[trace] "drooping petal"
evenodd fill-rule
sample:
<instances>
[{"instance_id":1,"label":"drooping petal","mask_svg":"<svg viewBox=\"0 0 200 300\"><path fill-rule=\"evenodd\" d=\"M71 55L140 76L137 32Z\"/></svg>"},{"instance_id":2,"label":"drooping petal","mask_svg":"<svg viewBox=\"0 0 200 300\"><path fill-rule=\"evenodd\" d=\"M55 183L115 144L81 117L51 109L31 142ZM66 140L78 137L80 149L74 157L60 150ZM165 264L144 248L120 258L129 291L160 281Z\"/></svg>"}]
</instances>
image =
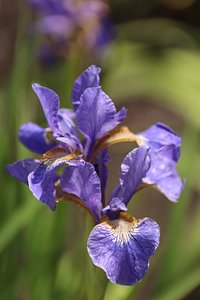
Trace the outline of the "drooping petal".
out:
<instances>
[{"instance_id":1,"label":"drooping petal","mask_svg":"<svg viewBox=\"0 0 200 300\"><path fill-rule=\"evenodd\" d=\"M31 159L27 158L29 159L20 160L15 162L11 164L6 166L6 170L10 175L15 177L19 180L26 184L28 184L28 176L32 171L36 169L39 164L39 161L37 160Z\"/></svg>"},{"instance_id":2,"label":"drooping petal","mask_svg":"<svg viewBox=\"0 0 200 300\"><path fill-rule=\"evenodd\" d=\"M142 178L145 176L150 165L150 159L148 153L148 149L144 147L140 147L135 149L128 153L128 154L123 161L121 168L120 184L114 191L111 198L116 197L120 199L123 203L127 205L136 190L138 186L142 181Z\"/></svg>"},{"instance_id":3,"label":"drooping petal","mask_svg":"<svg viewBox=\"0 0 200 300\"><path fill-rule=\"evenodd\" d=\"M56 182L59 178L59 176L54 173L55 170L53 169L49 171L47 171L47 167L43 164L41 164L36 170L29 174L28 179L29 188L35 197L42 202L46 204L54 211L56 208L56 193L55 184Z\"/></svg>"},{"instance_id":4,"label":"drooping petal","mask_svg":"<svg viewBox=\"0 0 200 300\"><path fill-rule=\"evenodd\" d=\"M100 75L101 70L100 68L95 66L96 65L92 65L82 73L75 81L72 92L72 101L73 107L75 111L77 110L80 104L80 98L83 93L87 88L92 87L98 87L100 82L99 73Z\"/></svg>"},{"instance_id":5,"label":"drooping petal","mask_svg":"<svg viewBox=\"0 0 200 300\"><path fill-rule=\"evenodd\" d=\"M116 127L126 116L126 109L122 108L117 114L116 109L114 104L110 98L104 93L100 87L86 89L81 98L81 102L76 114L77 125L82 134L87 138L89 145L93 144L96 140L102 137L109 131Z\"/></svg>"},{"instance_id":6,"label":"drooping petal","mask_svg":"<svg viewBox=\"0 0 200 300\"><path fill-rule=\"evenodd\" d=\"M42 161L35 171L29 174L28 181L29 187L35 197L42 202L48 205L52 210L56 210L56 189L55 184L59 177L55 172L59 166L64 164L68 165L77 166L84 164L84 162L79 155L73 154L66 155L65 151L61 149L53 149L45 154Z\"/></svg>"},{"instance_id":7,"label":"drooping petal","mask_svg":"<svg viewBox=\"0 0 200 300\"><path fill-rule=\"evenodd\" d=\"M80 198L87 206L90 210L94 217L97 222L99 222L101 215L102 206L101 199L101 190L100 181L95 171L93 166L89 163L85 163L85 165L74 168L75 167L69 167L65 169L61 178L61 186L63 191L69 193L73 194Z\"/></svg>"},{"instance_id":8,"label":"drooping petal","mask_svg":"<svg viewBox=\"0 0 200 300\"><path fill-rule=\"evenodd\" d=\"M142 181L146 184L149 184L155 187L167 197L170 201L176 202L180 196L185 184L185 181L182 183L177 171L176 170L176 163L173 159L174 155L175 147L174 145L168 145L170 146L165 146L160 149L153 151L149 152L151 162L151 166Z\"/></svg>"},{"instance_id":9,"label":"drooping petal","mask_svg":"<svg viewBox=\"0 0 200 300\"><path fill-rule=\"evenodd\" d=\"M106 221L94 227L88 239L88 251L93 263L104 270L109 280L113 283L124 285L133 285L142 279L148 269L149 263L149 259L154 253L159 243L159 239L160 233L158 224L154 221L148 218L137 221L133 218L129 220L120 218L112 221Z\"/></svg>"},{"instance_id":10,"label":"drooping petal","mask_svg":"<svg viewBox=\"0 0 200 300\"><path fill-rule=\"evenodd\" d=\"M171 144L175 146L176 151L174 151L174 160L176 161L179 159L180 155L181 137L174 131L169 127L166 125L162 123L156 123L156 124L152 126L146 130L137 134L137 140L139 145L145 145L149 146L152 150L155 150Z\"/></svg>"},{"instance_id":11,"label":"drooping petal","mask_svg":"<svg viewBox=\"0 0 200 300\"><path fill-rule=\"evenodd\" d=\"M162 178L155 184L152 185L167 197L167 198L173 202L177 202L184 188L186 183L186 179L183 180L183 182L175 169L174 172L170 175L165 178ZM144 180L145 184L146 183L148 182Z\"/></svg>"},{"instance_id":12,"label":"drooping petal","mask_svg":"<svg viewBox=\"0 0 200 300\"><path fill-rule=\"evenodd\" d=\"M54 91L50 89L40 85L40 84L35 83L31 85L34 91L37 95L42 106L45 116L50 128L51 128L53 132L56 132L58 129L58 112L60 105L60 101L58 96Z\"/></svg>"},{"instance_id":13,"label":"drooping petal","mask_svg":"<svg viewBox=\"0 0 200 300\"><path fill-rule=\"evenodd\" d=\"M32 151L39 154L43 154L57 145L56 141L53 141L53 139L50 140L48 137L48 129L45 129L31 122L28 122L20 127L19 134L18 133L19 139L22 144Z\"/></svg>"}]
</instances>

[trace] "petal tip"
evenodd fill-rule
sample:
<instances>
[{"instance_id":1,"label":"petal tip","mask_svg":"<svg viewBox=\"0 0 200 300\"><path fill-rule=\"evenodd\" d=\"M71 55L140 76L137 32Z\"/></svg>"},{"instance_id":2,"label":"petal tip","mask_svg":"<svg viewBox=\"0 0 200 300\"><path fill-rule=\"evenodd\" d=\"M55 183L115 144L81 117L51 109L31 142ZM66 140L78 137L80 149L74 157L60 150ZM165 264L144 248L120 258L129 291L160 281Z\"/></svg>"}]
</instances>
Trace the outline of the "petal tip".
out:
<instances>
[{"instance_id":1,"label":"petal tip","mask_svg":"<svg viewBox=\"0 0 200 300\"><path fill-rule=\"evenodd\" d=\"M39 83L32 83L32 88L34 91L39 88L42 87Z\"/></svg>"}]
</instances>

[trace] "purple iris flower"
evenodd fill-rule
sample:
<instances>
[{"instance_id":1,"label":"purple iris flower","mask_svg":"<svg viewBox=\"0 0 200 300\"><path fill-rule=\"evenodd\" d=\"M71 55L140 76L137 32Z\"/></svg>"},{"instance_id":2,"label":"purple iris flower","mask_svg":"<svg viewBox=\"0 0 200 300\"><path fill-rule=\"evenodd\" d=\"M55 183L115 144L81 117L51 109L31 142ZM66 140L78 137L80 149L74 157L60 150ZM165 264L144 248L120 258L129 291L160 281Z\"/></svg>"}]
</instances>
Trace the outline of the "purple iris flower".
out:
<instances>
[{"instance_id":1,"label":"purple iris flower","mask_svg":"<svg viewBox=\"0 0 200 300\"><path fill-rule=\"evenodd\" d=\"M79 198L89 209L94 219L97 224L92 231L88 240L88 252L94 264L104 270L108 278L112 283L116 283L124 285L133 285L142 279L148 269L149 263L149 259L154 253L159 243L159 239L160 233L158 224L154 221L148 218L137 220L126 213L127 205L144 177L150 166L150 158L148 154L148 150L144 147L140 147L131 151L125 158L121 167L120 188L115 189L108 204L104 208L102 204L102 197L100 180L93 166L87 162L82 166L66 168L61 178L61 183L62 191L73 194Z\"/></svg>"},{"instance_id":2,"label":"purple iris flower","mask_svg":"<svg viewBox=\"0 0 200 300\"><path fill-rule=\"evenodd\" d=\"M176 165L180 156L181 138L171 129L165 125L160 123L155 124L145 131L137 134L132 133L127 127L118 126L126 116L126 109L124 108L117 112L114 103L102 90L100 86L100 68L92 65L79 76L75 81L72 92L72 100L73 110L60 108L60 103L58 95L50 89L36 83L32 86L41 104L48 124L46 129L31 122L22 125L19 131L19 139L27 148L36 153L42 155L41 159L29 158L9 164L6 168L9 173L27 185L35 197L55 211L56 203L65 200L75 203L91 214L96 225L89 236L88 243L88 252L94 264L103 269L111 282L126 285L133 285L142 279L148 268L150 258L154 253L159 243L160 233L158 223L148 218L138 220L127 214L127 206L135 192L143 187L150 186L154 187L164 194L169 200L176 202L182 191L184 186L176 170ZM108 202L105 202L105 190L108 176L107 163L109 159L107 146L120 142L137 142L139 147L131 151L125 158L121 166L121 173L119 183L114 189Z\"/></svg>"},{"instance_id":3,"label":"purple iris flower","mask_svg":"<svg viewBox=\"0 0 200 300\"><path fill-rule=\"evenodd\" d=\"M78 164L83 163L83 160L92 162L100 178L103 198L107 180L108 173L107 168L107 163L109 159L107 149L110 144L121 142L131 142L136 141L140 146L142 145L148 149L151 160L151 164L149 169L142 181L139 188L147 186L152 186L159 190L171 201L176 202L184 187L186 181L182 182L176 170L176 165L180 155L181 138L171 129L165 125L160 123L155 124L145 131L135 135L125 127L116 128L126 116L126 109L124 108L117 112L113 102L102 90L100 86L100 68L92 65L81 74L75 81L72 92L72 98L73 110L65 109L61 109L58 95L52 90L37 84L33 84L33 89L37 95L42 106L48 124L48 128L43 128L31 122L22 125L19 131L19 139L28 149L39 154L43 154L40 164L29 177L29 164L27 168L27 175L29 187L35 196L54 210L56 206L56 189L55 185L59 182L59 178L56 174L58 167L63 164ZM24 182L24 178L17 176L16 168L20 168L19 174L25 171L27 163L18 162L7 167L8 172L20 179ZM47 194L45 190L48 181L51 181L51 188ZM80 132L83 138L80 138ZM36 165L34 161L33 166Z\"/></svg>"},{"instance_id":4,"label":"purple iris flower","mask_svg":"<svg viewBox=\"0 0 200 300\"><path fill-rule=\"evenodd\" d=\"M32 86L34 91L37 95L41 104L48 124L48 128L43 128L33 123L29 122L21 126L19 133L19 139L26 147L32 151L43 155L39 162L32 159L16 162L6 167L8 172L23 182L27 183L34 196L47 205L54 211L56 207L56 186L59 186L60 177L57 173L59 166L64 165L73 165L77 166L87 161L91 161L96 143L119 124L126 116L126 109L124 108L117 112L113 102L102 90L99 85L100 77L99 79L100 68L92 65L79 76L75 81L72 93L72 103L75 111L67 109L61 109L58 95L52 90L35 83ZM102 189L102 193L104 193L107 177L107 169L106 164L109 160L107 149L103 149L93 161L101 181ZM81 133L83 138L79 138ZM76 121L77 127L76 126L74 121Z\"/></svg>"},{"instance_id":5,"label":"purple iris flower","mask_svg":"<svg viewBox=\"0 0 200 300\"><path fill-rule=\"evenodd\" d=\"M99 0L74 1L70 0L61 0L63 1L51 0L40 1L36 0L29 0L30 5L38 12L40 16L38 21L33 24L32 31L46 36L50 37L51 41L47 40L44 43L40 52L42 58L48 61L52 56L53 62L55 61L55 56L53 56L53 50L59 58L65 58L66 54L68 53L66 45L71 41L76 40L77 44L85 49L87 48L88 50L98 54L108 45L109 45L113 35L113 30L111 22L107 16L109 9L105 1ZM48 49L50 50L50 54L48 53Z\"/></svg>"}]
</instances>

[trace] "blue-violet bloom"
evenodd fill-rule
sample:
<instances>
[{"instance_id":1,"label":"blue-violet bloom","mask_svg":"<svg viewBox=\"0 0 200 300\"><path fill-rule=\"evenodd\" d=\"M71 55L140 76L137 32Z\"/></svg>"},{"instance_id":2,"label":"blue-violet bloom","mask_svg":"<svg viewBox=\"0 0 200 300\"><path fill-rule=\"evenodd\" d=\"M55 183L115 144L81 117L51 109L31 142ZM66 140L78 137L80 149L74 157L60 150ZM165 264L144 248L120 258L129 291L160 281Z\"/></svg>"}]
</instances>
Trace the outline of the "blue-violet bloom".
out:
<instances>
[{"instance_id":1,"label":"blue-violet bloom","mask_svg":"<svg viewBox=\"0 0 200 300\"><path fill-rule=\"evenodd\" d=\"M88 243L88 252L94 264L103 269L111 282L126 285L133 285L142 279L148 268L150 258L158 246L160 233L158 223L148 218L138 220L126 213L127 206L133 195L142 188L149 186L155 187L170 200L176 203L184 187L185 180L182 182L176 170L176 165L180 156L181 139L172 129L161 123L157 123L145 131L135 134L124 126L119 126L126 116L126 109L124 108L117 112L114 103L102 90L100 86L100 68L92 65L81 74L75 81L72 92L72 100L73 110L60 108L60 103L58 95L50 89L35 83L32 87L37 95L42 107L48 124L46 129L32 122L22 125L19 131L19 140L29 149L43 157L37 159L29 158L9 164L6 168L9 173L27 185L35 197L49 206L52 210L56 210L56 204L63 200L70 201L80 206L90 213L96 225L89 236ZM119 183L114 189L108 202L105 201L105 190L108 176L107 163L109 161L108 146L121 142L136 142L139 147L133 150L125 157L121 166L121 173Z\"/></svg>"},{"instance_id":2,"label":"blue-violet bloom","mask_svg":"<svg viewBox=\"0 0 200 300\"><path fill-rule=\"evenodd\" d=\"M151 159L150 167L138 188L149 186L153 187L159 190L171 201L176 202L178 199L185 185L185 181L182 182L176 170L176 165L180 155L181 138L171 129L162 123L157 123L141 133L134 134L125 126L116 128L123 120L126 116L126 109L124 108L117 112L113 102L102 90L100 86L100 68L92 65L81 74L75 81L72 92L72 98L73 110L60 108L60 103L58 95L52 90L37 84L33 84L33 89L37 95L42 106L48 124L48 128L43 128L34 123L29 122L21 126L19 133L19 139L26 147L32 151L42 155L41 161L32 159L17 162L7 167L8 172L22 181L28 183L29 187L34 195L40 200L45 203L53 210L56 208L56 188L59 184L59 177L56 173L59 166L65 164L78 164L88 161L94 165L100 179L103 197L103 199L108 175L107 166L109 159L107 148L113 144L121 142L137 142L139 146L143 146L149 149L149 155ZM51 180L51 188L46 189L46 185ZM80 138L80 132L83 138ZM23 172L23 178L20 176ZM19 168L19 172L15 169Z\"/></svg>"}]
</instances>

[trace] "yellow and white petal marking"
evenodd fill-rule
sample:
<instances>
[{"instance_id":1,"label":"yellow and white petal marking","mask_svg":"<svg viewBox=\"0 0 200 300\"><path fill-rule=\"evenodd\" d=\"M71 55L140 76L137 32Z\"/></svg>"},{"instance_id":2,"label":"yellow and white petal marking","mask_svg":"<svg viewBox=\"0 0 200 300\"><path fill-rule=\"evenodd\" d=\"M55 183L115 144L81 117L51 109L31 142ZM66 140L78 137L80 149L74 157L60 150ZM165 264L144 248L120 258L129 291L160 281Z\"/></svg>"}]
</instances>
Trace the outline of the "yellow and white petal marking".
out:
<instances>
[{"instance_id":1,"label":"yellow and white petal marking","mask_svg":"<svg viewBox=\"0 0 200 300\"><path fill-rule=\"evenodd\" d=\"M137 136L125 126L124 126L114 129L109 132L96 143L93 155L92 156L91 161L95 161L101 151L105 148L107 148L107 147L117 143L128 142L137 142Z\"/></svg>"},{"instance_id":2,"label":"yellow and white petal marking","mask_svg":"<svg viewBox=\"0 0 200 300\"><path fill-rule=\"evenodd\" d=\"M118 219L115 220L111 220L107 219L104 223L103 221L103 225L107 227L110 232L111 235L114 243L118 243L119 245L123 246L124 243L128 243L130 239L131 233L132 231L136 231L137 229L137 227L138 221L133 217L124 212L121 212Z\"/></svg>"},{"instance_id":3,"label":"yellow and white petal marking","mask_svg":"<svg viewBox=\"0 0 200 300\"><path fill-rule=\"evenodd\" d=\"M52 169L59 165L68 161L77 160L77 159L81 154L82 153L78 150L75 150L73 153L69 154L66 153L65 149L61 148L55 148L53 149L48 151L42 155L42 161L47 167L47 169Z\"/></svg>"}]
</instances>

